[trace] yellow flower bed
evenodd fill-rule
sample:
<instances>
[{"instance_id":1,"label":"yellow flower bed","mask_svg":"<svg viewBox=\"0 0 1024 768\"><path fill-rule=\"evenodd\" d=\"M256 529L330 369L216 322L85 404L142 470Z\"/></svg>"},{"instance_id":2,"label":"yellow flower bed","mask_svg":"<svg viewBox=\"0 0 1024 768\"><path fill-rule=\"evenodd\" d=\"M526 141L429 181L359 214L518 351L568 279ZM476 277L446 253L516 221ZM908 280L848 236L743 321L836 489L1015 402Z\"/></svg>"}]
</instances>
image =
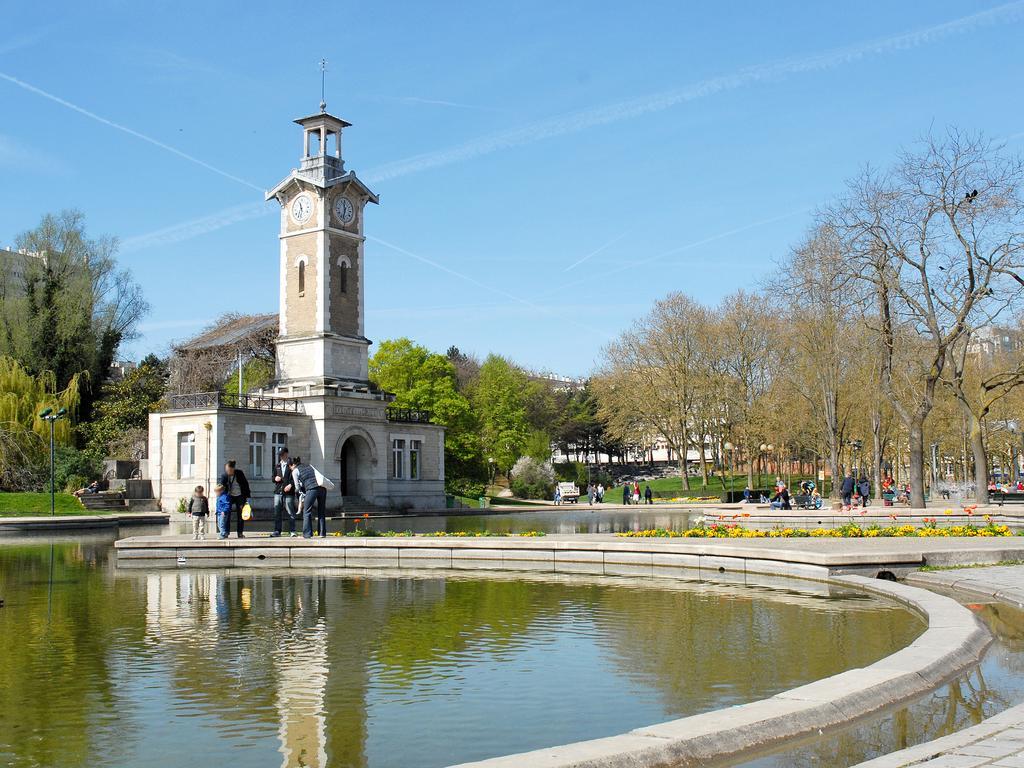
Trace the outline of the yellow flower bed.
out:
<instances>
[{"instance_id":1,"label":"yellow flower bed","mask_svg":"<svg viewBox=\"0 0 1024 768\"><path fill-rule=\"evenodd\" d=\"M852 523L835 528L822 528L808 529L796 528L748 529L739 525L716 524L696 527L680 531L661 529L651 529L616 533L617 537L636 538L863 538L890 537L1004 537L1014 535L1007 526L990 523L984 526L957 525L940 528L934 525L919 527L908 525L882 527L874 526L863 528Z\"/></svg>"}]
</instances>

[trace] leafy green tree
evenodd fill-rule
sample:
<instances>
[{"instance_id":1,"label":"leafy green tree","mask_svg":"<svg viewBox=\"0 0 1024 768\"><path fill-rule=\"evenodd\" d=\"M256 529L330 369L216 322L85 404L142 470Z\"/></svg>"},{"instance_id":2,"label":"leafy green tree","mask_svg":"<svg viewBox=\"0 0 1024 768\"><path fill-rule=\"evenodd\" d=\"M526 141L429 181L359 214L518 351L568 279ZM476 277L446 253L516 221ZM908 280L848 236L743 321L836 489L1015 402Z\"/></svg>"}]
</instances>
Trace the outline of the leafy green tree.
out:
<instances>
[{"instance_id":1,"label":"leafy green tree","mask_svg":"<svg viewBox=\"0 0 1024 768\"><path fill-rule=\"evenodd\" d=\"M528 404L528 379L523 371L501 356L490 354L482 365L472 393L472 401L481 425L481 438L486 456L493 460L498 470L506 474L523 453L530 431L527 412Z\"/></svg>"},{"instance_id":2,"label":"leafy green tree","mask_svg":"<svg viewBox=\"0 0 1024 768\"><path fill-rule=\"evenodd\" d=\"M244 394L266 387L273 379L275 375L275 362L261 358L254 358L245 362L242 367L243 373L242 381ZM225 394L233 395L238 393L238 387L237 364L234 372L227 377L222 388Z\"/></svg>"},{"instance_id":3,"label":"leafy green tree","mask_svg":"<svg viewBox=\"0 0 1024 768\"><path fill-rule=\"evenodd\" d=\"M24 278L19 285L8 275L0 283L0 352L18 360L33 376L51 371L58 389L66 388L74 377L81 375L79 413L87 421L121 343L134 337L138 321L148 309L140 288L128 271L119 268L115 258L117 242L112 238L89 239L81 212L71 210L44 216L38 227L17 237L17 246L29 255L21 255Z\"/></svg>"},{"instance_id":4,"label":"leafy green tree","mask_svg":"<svg viewBox=\"0 0 1024 768\"><path fill-rule=\"evenodd\" d=\"M481 479L484 473L477 421L467 398L458 390L455 367L447 357L432 352L406 338L383 341L369 362L370 379L380 388L395 395L395 406L431 411L433 422L446 426L445 460L447 480Z\"/></svg>"},{"instance_id":5,"label":"leafy green tree","mask_svg":"<svg viewBox=\"0 0 1024 768\"><path fill-rule=\"evenodd\" d=\"M41 487L46 472L45 461L49 443L50 424L39 416L45 408L66 409L72 418L55 421L54 434L57 445L70 444L72 433L72 419L75 415L79 404L79 377L74 375L63 390L58 389L54 373L47 371L34 376L12 357L0 356L0 490L29 490Z\"/></svg>"},{"instance_id":6,"label":"leafy green tree","mask_svg":"<svg viewBox=\"0 0 1024 768\"><path fill-rule=\"evenodd\" d=\"M133 370L128 372L122 380L106 385L102 396L95 405L93 421L80 426L86 444L93 452L118 458L137 459L144 455L149 414L158 408L167 390L168 373L166 364L154 355L149 355Z\"/></svg>"}]
</instances>

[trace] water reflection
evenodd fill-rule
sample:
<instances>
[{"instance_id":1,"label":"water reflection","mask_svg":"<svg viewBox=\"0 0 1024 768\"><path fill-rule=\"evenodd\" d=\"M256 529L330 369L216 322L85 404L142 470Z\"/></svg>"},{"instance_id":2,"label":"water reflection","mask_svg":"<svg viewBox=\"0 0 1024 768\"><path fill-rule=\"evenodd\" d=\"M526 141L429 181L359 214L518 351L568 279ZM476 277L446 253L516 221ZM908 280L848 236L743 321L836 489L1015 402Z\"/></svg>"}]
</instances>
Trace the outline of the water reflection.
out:
<instances>
[{"instance_id":1,"label":"water reflection","mask_svg":"<svg viewBox=\"0 0 1024 768\"><path fill-rule=\"evenodd\" d=\"M977 724L997 713L1024 700L1024 613L1003 604L970 604L970 608L990 627L996 639L979 666L909 705L839 732L817 738L796 746L790 746L771 755L730 764L753 768L807 768L822 766L853 766L884 754L920 744Z\"/></svg>"},{"instance_id":2,"label":"water reflection","mask_svg":"<svg viewBox=\"0 0 1024 768\"><path fill-rule=\"evenodd\" d=\"M369 523L371 528L380 532L389 531L424 533L440 531L454 532L458 531L504 533L518 533L526 531L542 531L553 534L610 533L657 528L684 530L691 527L705 513L700 509L669 511L641 511L633 512L561 508L550 511L533 511L478 515L442 515L375 517ZM366 524L353 518L333 518L328 525L329 531L353 531L357 525L361 528ZM187 523L175 522L161 532L177 534L188 533ZM265 520L246 525L249 531L270 531L273 525ZM128 535L144 535L133 531Z\"/></svg>"},{"instance_id":3,"label":"water reflection","mask_svg":"<svg viewBox=\"0 0 1024 768\"><path fill-rule=\"evenodd\" d=\"M911 641L922 629L919 619L892 604L854 592L832 592L820 585L774 590L669 581L540 576L479 578L398 573L364 577L329 571L209 570L118 571L111 560L110 541L98 538L52 546L25 543L0 545L0 594L8 603L1 613L0 763L22 766L178 766L195 761L253 766L331 767L436 766L616 733L645 724L767 696L803 682L872 661Z\"/></svg>"}]
</instances>

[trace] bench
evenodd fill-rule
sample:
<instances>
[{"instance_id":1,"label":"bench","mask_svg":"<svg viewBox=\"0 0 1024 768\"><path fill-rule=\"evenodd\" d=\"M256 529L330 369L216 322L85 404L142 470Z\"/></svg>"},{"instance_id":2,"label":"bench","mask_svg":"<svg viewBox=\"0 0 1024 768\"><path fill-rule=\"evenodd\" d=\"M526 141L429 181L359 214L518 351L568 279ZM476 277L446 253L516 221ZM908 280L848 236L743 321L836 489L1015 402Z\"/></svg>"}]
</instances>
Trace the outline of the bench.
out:
<instances>
[{"instance_id":1,"label":"bench","mask_svg":"<svg viewBox=\"0 0 1024 768\"><path fill-rule=\"evenodd\" d=\"M1006 504L1024 504L1024 492L1001 492L998 491L990 493L990 500L999 506L1003 506Z\"/></svg>"},{"instance_id":2,"label":"bench","mask_svg":"<svg viewBox=\"0 0 1024 768\"><path fill-rule=\"evenodd\" d=\"M821 506L816 506L812 495L806 494L801 494L792 497L792 504L796 509L809 510L820 509L824 503L821 499Z\"/></svg>"}]
</instances>

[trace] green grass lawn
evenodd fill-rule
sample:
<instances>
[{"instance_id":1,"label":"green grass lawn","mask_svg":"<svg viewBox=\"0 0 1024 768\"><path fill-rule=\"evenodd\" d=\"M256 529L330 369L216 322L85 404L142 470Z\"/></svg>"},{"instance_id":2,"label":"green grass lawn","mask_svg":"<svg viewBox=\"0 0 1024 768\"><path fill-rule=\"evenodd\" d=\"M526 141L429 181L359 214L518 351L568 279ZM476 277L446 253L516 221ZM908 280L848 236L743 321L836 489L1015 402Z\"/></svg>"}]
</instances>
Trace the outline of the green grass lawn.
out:
<instances>
[{"instance_id":1,"label":"green grass lawn","mask_svg":"<svg viewBox=\"0 0 1024 768\"><path fill-rule=\"evenodd\" d=\"M640 482L641 497L649 483L652 491L675 492L679 498L710 497L720 498L723 490L721 480L718 476L710 477L708 486L702 486L700 477L690 476L690 488L686 490L682 488L682 480L678 477L659 478L646 482ZM743 490L747 483L746 475L737 475L725 478L728 490ZM605 503L621 504L623 500L623 487L620 486L606 491L604 499ZM762 487L767 487L774 483L775 477L763 476L762 481ZM793 477L791 489L798 488L800 479ZM581 487L581 501L585 501L586 489ZM755 484L758 479L755 475Z\"/></svg>"},{"instance_id":2,"label":"green grass lawn","mask_svg":"<svg viewBox=\"0 0 1024 768\"><path fill-rule=\"evenodd\" d=\"M50 493L13 493L0 493L0 517L21 517L26 516L49 515L50 511ZM57 515L77 515L98 514L85 509L73 494L59 493L55 497L55 510Z\"/></svg>"}]
</instances>

